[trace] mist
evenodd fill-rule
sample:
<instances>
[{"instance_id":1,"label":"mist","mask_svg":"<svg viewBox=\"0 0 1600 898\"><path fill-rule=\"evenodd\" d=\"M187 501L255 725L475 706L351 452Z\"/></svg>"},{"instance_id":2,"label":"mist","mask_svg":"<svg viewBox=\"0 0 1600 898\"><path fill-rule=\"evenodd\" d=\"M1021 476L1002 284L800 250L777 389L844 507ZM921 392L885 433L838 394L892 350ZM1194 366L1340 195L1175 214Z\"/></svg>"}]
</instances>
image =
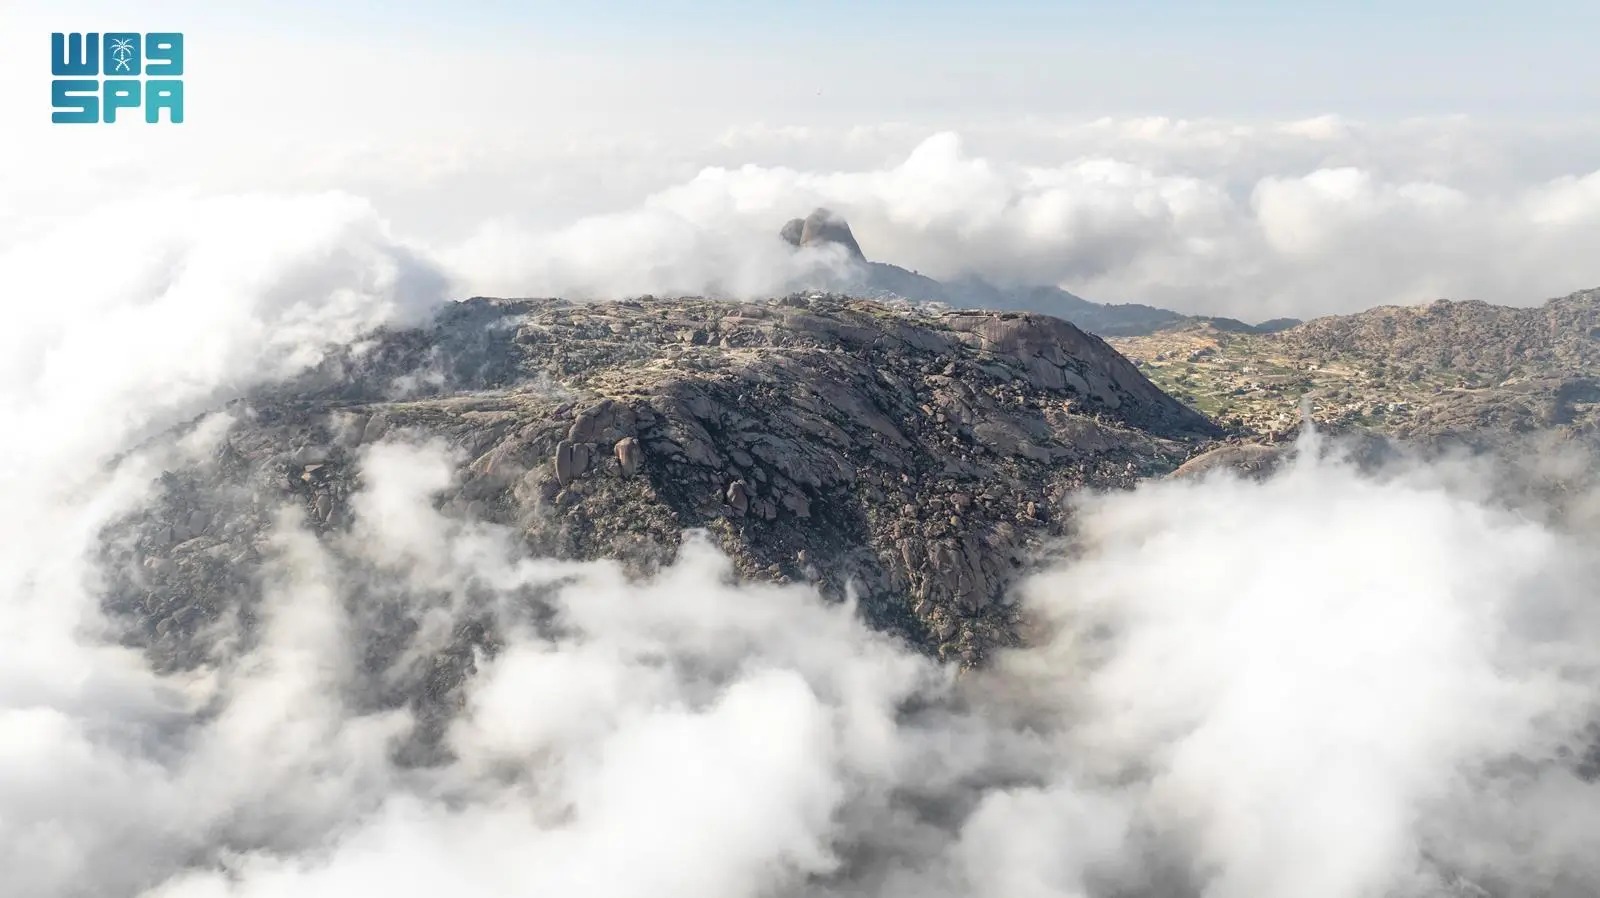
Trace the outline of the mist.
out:
<instances>
[{"instance_id":1,"label":"mist","mask_svg":"<svg viewBox=\"0 0 1600 898\"><path fill-rule=\"evenodd\" d=\"M33 238L45 224L81 230L80 216L99 223L136 220L129 205L262 191L294 197L338 191L365 198L379 222L453 280L454 294L585 297L704 294L750 297L780 293L830 260L796 258L776 235L783 222L823 205L846 216L868 256L945 280L973 274L1004 285L1056 285L1096 302L1137 303L1253 321L1285 316L1304 318L1448 298L1527 306L1600 283L1593 246L1600 233L1594 123L1578 120L1520 125L1466 115L1370 120L1323 114L1288 119L1054 116L843 122L738 117L713 127L683 121L647 128L545 128L538 118L514 127L465 122L453 128L392 125L353 137L340 129L261 129L212 121L177 140L138 130L117 133L117 152L52 131L20 134L0 175L0 244Z\"/></svg>"},{"instance_id":2,"label":"mist","mask_svg":"<svg viewBox=\"0 0 1600 898\"><path fill-rule=\"evenodd\" d=\"M37 297L6 346L0 402L8 423L0 552L0 894L21 896L622 895L1130 896L1589 895L1600 883L1588 838L1597 819L1592 753L1600 641L1592 496L1565 494L1557 504L1521 487L1520 471L1470 456L1361 466L1313 434L1272 478L1169 481L1075 499L1073 540L1048 552L1016 593L1029 643L961 676L864 625L849 602L828 602L810 586L742 583L706 535L686 532L673 565L640 580L616 564L533 557L509 528L460 516L442 502L457 465L448 448L397 432L363 449L349 528L318 532L295 507L277 511L260 549L262 600L251 627L225 616L210 633L205 664L172 671L124 643L126 621L104 611L108 584L144 562L104 549L102 533L150 499L161 471L213 465L238 408L216 411L226 399L297 373L378 325L418 320L447 295L442 269L392 234L367 203L340 196L182 207L117 269L58 265L49 241L5 255L3 282ZM444 717L386 697L428 673L423 663L466 621L490 621L499 647L477 654ZM376 667L367 643L389 614L414 624ZM1581 473L1588 462L1554 454L1523 467Z\"/></svg>"},{"instance_id":3,"label":"mist","mask_svg":"<svg viewBox=\"0 0 1600 898\"><path fill-rule=\"evenodd\" d=\"M694 178L654 193L636 207L549 230L494 223L445 252L480 292L617 295L684 292L685 286L723 287L741 295L781 292L791 273L773 260L775 223L822 205L846 216L869 257L945 279L974 275L1008 285L1055 285L1102 302L1141 302L1175 309L1247 318L1304 317L1451 298L1526 305L1600 281L1600 272L1581 249L1600 235L1597 176L1588 172L1512 185L1459 185L1432 173L1376 170L1358 165L1337 120L1304 123L1284 155L1306 151L1295 143L1325 142L1307 169L1276 159L1241 183L1214 166L1190 171L1175 158L1197 151L1183 142L1164 153L1122 143L1117 149L1147 158L1090 154L1042 164L973 153L958 132L935 133L884 165L851 171L747 165L702 169Z\"/></svg>"}]
</instances>

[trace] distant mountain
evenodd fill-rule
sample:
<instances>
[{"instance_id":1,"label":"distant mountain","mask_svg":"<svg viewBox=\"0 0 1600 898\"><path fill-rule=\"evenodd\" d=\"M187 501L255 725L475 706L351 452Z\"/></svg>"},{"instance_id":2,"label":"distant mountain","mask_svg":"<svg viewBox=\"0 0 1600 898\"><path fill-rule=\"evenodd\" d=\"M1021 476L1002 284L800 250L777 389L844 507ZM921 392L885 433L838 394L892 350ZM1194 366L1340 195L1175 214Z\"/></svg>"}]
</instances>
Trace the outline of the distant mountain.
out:
<instances>
[{"instance_id":1,"label":"distant mountain","mask_svg":"<svg viewBox=\"0 0 1600 898\"><path fill-rule=\"evenodd\" d=\"M875 297L893 296L919 302L943 303L954 307L1042 313L1066 320L1086 331L1107 337L1144 335L1189 325L1206 324L1225 331L1247 333L1270 333L1300 324L1299 320L1280 318L1254 325L1229 318L1190 315L1142 304L1104 304L1088 300L1053 285L999 286L973 274L945 283L889 263L867 259L847 222L832 211L819 208L803 219L792 219L780 229L780 237L796 248L837 244L845 249L846 265L842 271L819 271L793 286L797 289L816 288Z\"/></svg>"},{"instance_id":2,"label":"distant mountain","mask_svg":"<svg viewBox=\"0 0 1600 898\"><path fill-rule=\"evenodd\" d=\"M1479 443L1496 436L1549 430L1584 439L1600 439L1600 289L1592 289L1525 308L1498 306L1476 301L1439 301L1418 307L1379 307L1355 314L1321 318L1272 334L1236 333L1200 323L1157 333L1114 338L1111 342L1163 388L1204 413L1259 433L1288 432L1298 424L1302 399L1310 399L1318 422L1353 426L1414 440L1461 439Z\"/></svg>"},{"instance_id":3,"label":"distant mountain","mask_svg":"<svg viewBox=\"0 0 1600 898\"><path fill-rule=\"evenodd\" d=\"M1505 307L1478 301L1437 301L1423 306L1375 308L1356 314L1318 318L1283 334L1282 344L1308 354L1347 353L1408 371L1454 370L1477 380L1504 380L1509 378L1586 371L1600 374L1600 288L1561 297L1533 307Z\"/></svg>"}]
</instances>

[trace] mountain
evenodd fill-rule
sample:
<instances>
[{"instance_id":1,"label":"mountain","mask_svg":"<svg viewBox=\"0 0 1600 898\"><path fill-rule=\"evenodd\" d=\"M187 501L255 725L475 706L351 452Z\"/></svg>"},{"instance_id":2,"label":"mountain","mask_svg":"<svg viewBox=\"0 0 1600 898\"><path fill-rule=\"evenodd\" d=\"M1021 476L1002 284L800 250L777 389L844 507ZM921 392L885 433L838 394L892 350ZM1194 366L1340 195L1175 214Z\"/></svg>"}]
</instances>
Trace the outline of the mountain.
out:
<instances>
[{"instance_id":1,"label":"mountain","mask_svg":"<svg viewBox=\"0 0 1600 898\"><path fill-rule=\"evenodd\" d=\"M841 246L853 273L895 297L871 299L815 291L755 302L645 298L605 303L479 298L449 305L423 327L374 333L293 380L239 397L225 409L232 423L204 459L162 472L152 501L117 519L101 533L107 614L160 671L195 670L217 660L219 631L252 640L275 525L286 506L298 511L326 552L338 554L362 516L363 465L393 444L443 446L454 461L436 505L459 526L498 525L535 558L614 560L631 574L654 572L675 557L687 532L706 534L745 580L815 583L826 596L854 598L867 621L937 659L975 667L996 648L1019 643L1023 625L1007 591L1047 545L1072 536L1073 494L1223 466L1259 474L1279 464L1308 404L1319 425L1354 436L1363 458L1389 458L1401 441L1429 447L1454 441L1503 450L1530 435L1591 440L1600 434L1600 289L1524 309L1451 302L1325 318L1274 331L1145 307L1097 305L1054 287L1007 291L973 278L944 284L864 257L847 223L821 210L782 229L795 247ZM449 633L417 657L413 635L427 623L382 595L383 571L371 571L358 598L360 656L378 701L410 706L422 722L415 751L432 752L477 661L501 645L492 614L452 613ZM1121 335L1106 341L1061 318L1023 310L959 311L943 306L950 298L1054 308ZM208 418L159 439L197 445Z\"/></svg>"},{"instance_id":2,"label":"mountain","mask_svg":"<svg viewBox=\"0 0 1600 898\"><path fill-rule=\"evenodd\" d=\"M794 219L786 223L780 231L780 236L787 242L796 247L836 244L842 246L851 258L864 261L865 257L848 224L843 218L824 208L819 208L803 219Z\"/></svg>"},{"instance_id":3,"label":"mountain","mask_svg":"<svg viewBox=\"0 0 1600 898\"><path fill-rule=\"evenodd\" d=\"M1159 333L1114 339L1112 343L1158 383L1200 411L1244 429L1270 435L1294 430L1302 400L1311 400L1314 418L1330 426L1357 427L1414 441L1460 440L1479 444L1498 435L1547 431L1587 440L1600 436L1600 291L1582 291L1525 309L1483 303L1442 301L1419 307L1380 307L1356 314L1321 318L1272 334L1238 333L1199 323Z\"/></svg>"},{"instance_id":4,"label":"mountain","mask_svg":"<svg viewBox=\"0 0 1600 898\"><path fill-rule=\"evenodd\" d=\"M1440 301L1418 307L1379 307L1358 314L1320 318L1280 335L1281 344L1307 354L1343 354L1373 363L1381 362L1408 372L1454 371L1483 380L1503 380L1517 377L1600 370L1600 289L1579 292L1526 308L1497 306L1477 301Z\"/></svg>"},{"instance_id":5,"label":"mountain","mask_svg":"<svg viewBox=\"0 0 1600 898\"><path fill-rule=\"evenodd\" d=\"M897 297L919 302L939 303L960 308L1025 311L1049 315L1066 320L1087 331L1104 336L1134 336L1196 324L1208 324L1220 330L1250 333L1274 332L1301 323L1295 319L1275 319L1255 325L1229 318L1188 315L1143 304L1103 304L1087 300L1055 286L998 286L972 274L944 283L892 264L867 259L847 222L831 210L819 208L803 219L793 219L780 228L779 237L796 248L835 245L844 248L844 270L821 269L794 286L836 290L855 295Z\"/></svg>"},{"instance_id":6,"label":"mountain","mask_svg":"<svg viewBox=\"0 0 1600 898\"><path fill-rule=\"evenodd\" d=\"M505 524L539 557L619 559L634 572L650 571L673 557L686 530L703 529L728 554L740 576L769 581L812 580L834 597L854 592L869 620L939 658L975 665L991 648L1016 641L1018 621L1003 594L1042 543L1066 534L1067 496L1084 487L1125 487L1172 470L1221 433L1210 421L1166 395L1104 341L1058 319L1023 313L940 312L829 295L794 296L760 303L649 299L596 304L478 298L452 305L425 328L381 333L290 383L240 398L228 409L235 422L206 461L162 473L155 502L109 527L101 542L115 572L106 609L163 670L190 669L209 660L218 621L241 621L247 640L261 597L266 533L284 505L296 507L332 552L361 512L350 500L360 489L363 453L388 441L446 445L457 459L454 480L438 502L455 519ZM445 650L415 662L414 680L383 685L427 720L446 719L454 688L498 641L488 620L466 616ZM391 670L419 621L394 612L375 593L360 629L372 671Z\"/></svg>"}]
</instances>

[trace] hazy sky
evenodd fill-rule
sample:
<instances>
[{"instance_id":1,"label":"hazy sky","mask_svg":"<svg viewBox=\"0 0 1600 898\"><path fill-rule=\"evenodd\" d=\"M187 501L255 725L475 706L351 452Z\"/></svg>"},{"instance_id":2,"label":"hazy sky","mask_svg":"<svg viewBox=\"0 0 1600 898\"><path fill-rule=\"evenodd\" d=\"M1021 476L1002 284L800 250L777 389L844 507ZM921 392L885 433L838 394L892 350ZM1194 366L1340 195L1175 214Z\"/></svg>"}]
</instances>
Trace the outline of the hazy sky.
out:
<instances>
[{"instance_id":1,"label":"hazy sky","mask_svg":"<svg viewBox=\"0 0 1600 898\"><path fill-rule=\"evenodd\" d=\"M562 2L244 2L12 3L0 8L0 244L61 223L106 201L155 196L338 190L367 198L401 235L470 270L464 280L490 290L694 289L728 260L762 259L777 223L822 201L845 210L869 254L939 274L1054 280L1093 297L1244 314L1311 314L1452 295L1522 303L1600 283L1592 246L1600 225L1600 54L1600 5L1573 3L1122 3ZM48 35L52 30L181 30L188 36L185 125L56 126L49 123Z\"/></svg>"},{"instance_id":2,"label":"hazy sky","mask_svg":"<svg viewBox=\"0 0 1600 898\"><path fill-rule=\"evenodd\" d=\"M12 3L22 22L4 35L8 55L37 60L44 28L179 29L194 33L195 64L222 82L248 75L265 84L290 69L296 77L326 72L327 97L297 104L307 113L339 98L332 77L376 53L386 62L360 69L361 81L429 93L424 81L438 80L464 91L469 83L514 118L519 107L588 97L594 115L655 117L665 101L680 115L839 121L925 120L948 127L1002 114L1138 115L1300 117L1330 113L1366 117L1460 114L1527 117L1592 116L1600 95L1600 61L1592 51L1600 10L1594 3L1412 2L1369 3L995 2L662 2L342 2L246 0L225 5L153 0L132 7L126 3ZM382 124L346 109L352 123ZM480 101L457 95L471 109Z\"/></svg>"}]
</instances>

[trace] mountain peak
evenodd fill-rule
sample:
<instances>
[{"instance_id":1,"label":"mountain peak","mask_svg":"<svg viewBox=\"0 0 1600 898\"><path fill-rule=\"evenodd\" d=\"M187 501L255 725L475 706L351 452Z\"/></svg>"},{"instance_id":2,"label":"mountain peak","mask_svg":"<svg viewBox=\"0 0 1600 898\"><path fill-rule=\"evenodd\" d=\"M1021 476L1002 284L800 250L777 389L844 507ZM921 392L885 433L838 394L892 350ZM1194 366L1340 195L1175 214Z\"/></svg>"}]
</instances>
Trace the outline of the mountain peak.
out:
<instances>
[{"instance_id":1,"label":"mountain peak","mask_svg":"<svg viewBox=\"0 0 1600 898\"><path fill-rule=\"evenodd\" d=\"M843 246L853 258L864 259L864 255L845 219L828 209L819 207L806 217L793 219L786 223L780 231L780 236L793 246L800 247L831 243Z\"/></svg>"}]
</instances>

